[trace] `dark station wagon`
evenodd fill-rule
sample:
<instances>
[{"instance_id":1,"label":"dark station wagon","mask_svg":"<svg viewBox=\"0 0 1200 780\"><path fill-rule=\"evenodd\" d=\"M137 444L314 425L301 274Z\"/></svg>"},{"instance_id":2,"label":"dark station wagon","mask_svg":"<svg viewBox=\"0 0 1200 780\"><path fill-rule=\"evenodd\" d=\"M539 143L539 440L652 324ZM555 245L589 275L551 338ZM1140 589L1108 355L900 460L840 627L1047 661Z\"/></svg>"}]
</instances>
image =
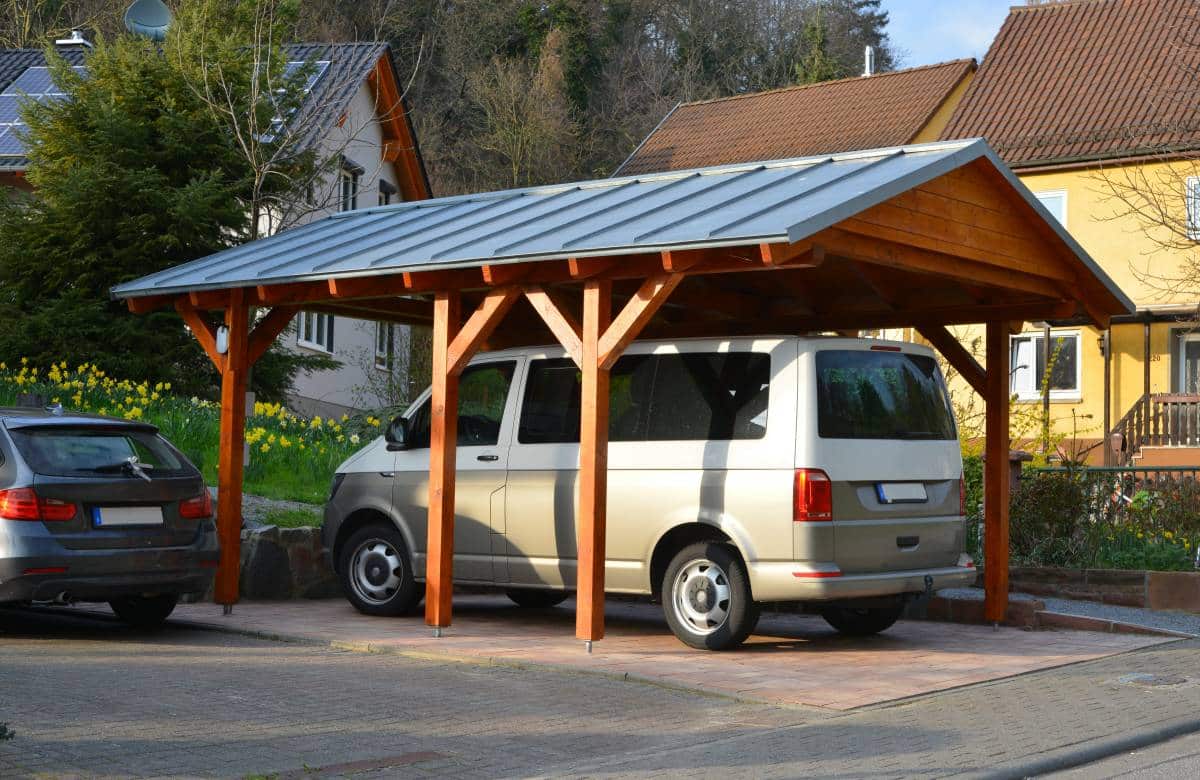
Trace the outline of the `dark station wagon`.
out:
<instances>
[{"instance_id":1,"label":"dark station wagon","mask_svg":"<svg viewBox=\"0 0 1200 780\"><path fill-rule=\"evenodd\" d=\"M60 409L0 409L0 604L68 604L76 602L108 602L119 617L131 624L150 627L166 619L182 595L206 591L218 563L218 547L211 496L198 469L149 424L85 414L65 413Z\"/></svg>"}]
</instances>

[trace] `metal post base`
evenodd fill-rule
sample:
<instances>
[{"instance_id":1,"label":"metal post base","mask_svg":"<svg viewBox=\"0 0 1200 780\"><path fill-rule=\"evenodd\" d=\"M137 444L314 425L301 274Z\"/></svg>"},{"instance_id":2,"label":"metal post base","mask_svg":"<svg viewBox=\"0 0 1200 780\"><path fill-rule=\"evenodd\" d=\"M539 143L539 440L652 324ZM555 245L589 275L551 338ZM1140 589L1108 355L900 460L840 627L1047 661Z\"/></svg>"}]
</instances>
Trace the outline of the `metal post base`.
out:
<instances>
[{"instance_id":1,"label":"metal post base","mask_svg":"<svg viewBox=\"0 0 1200 780\"><path fill-rule=\"evenodd\" d=\"M442 638L443 634L443 628L435 626L432 630L432 634L434 638Z\"/></svg>"},{"instance_id":2,"label":"metal post base","mask_svg":"<svg viewBox=\"0 0 1200 780\"><path fill-rule=\"evenodd\" d=\"M593 648L593 640L585 640L584 642L585 650L588 655L592 654Z\"/></svg>"},{"instance_id":3,"label":"metal post base","mask_svg":"<svg viewBox=\"0 0 1200 780\"><path fill-rule=\"evenodd\" d=\"M229 616L233 614L233 604L224 604L223 607L223 616Z\"/></svg>"},{"instance_id":4,"label":"metal post base","mask_svg":"<svg viewBox=\"0 0 1200 780\"><path fill-rule=\"evenodd\" d=\"M1000 624L997 622L993 622L993 628L994 632L998 632L999 630Z\"/></svg>"}]
</instances>

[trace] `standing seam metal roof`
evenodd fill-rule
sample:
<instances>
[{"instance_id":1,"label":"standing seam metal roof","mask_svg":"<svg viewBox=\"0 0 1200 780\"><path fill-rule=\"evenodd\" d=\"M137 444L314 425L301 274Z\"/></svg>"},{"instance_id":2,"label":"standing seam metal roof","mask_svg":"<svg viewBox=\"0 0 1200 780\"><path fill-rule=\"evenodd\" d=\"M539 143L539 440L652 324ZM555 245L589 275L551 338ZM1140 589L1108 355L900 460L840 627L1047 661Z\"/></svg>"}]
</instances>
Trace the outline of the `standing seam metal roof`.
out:
<instances>
[{"instance_id":1,"label":"standing seam metal roof","mask_svg":"<svg viewBox=\"0 0 1200 780\"><path fill-rule=\"evenodd\" d=\"M840 155L783 160L426 200L346 212L115 287L112 295L122 298L338 278L346 278L584 256L633 254L653 251L797 241L977 159L988 158L1089 269L1122 302L1129 303L1121 291L1004 166L983 140L975 140L871 150Z\"/></svg>"}]
</instances>

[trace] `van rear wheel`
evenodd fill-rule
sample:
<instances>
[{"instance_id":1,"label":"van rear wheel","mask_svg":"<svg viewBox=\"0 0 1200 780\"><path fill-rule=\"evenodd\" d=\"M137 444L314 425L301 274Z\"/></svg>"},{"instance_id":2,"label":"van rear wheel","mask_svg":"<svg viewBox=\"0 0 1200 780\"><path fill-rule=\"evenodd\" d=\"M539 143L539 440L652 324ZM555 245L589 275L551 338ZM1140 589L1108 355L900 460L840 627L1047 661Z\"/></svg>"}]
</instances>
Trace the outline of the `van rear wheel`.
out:
<instances>
[{"instance_id":1,"label":"van rear wheel","mask_svg":"<svg viewBox=\"0 0 1200 780\"><path fill-rule=\"evenodd\" d=\"M686 546L672 560L665 575L662 588L664 614L674 634L685 644L698 649L723 650L738 646L751 634L759 619L759 606L753 601L747 569L737 552L727 544L703 542Z\"/></svg>"},{"instance_id":2,"label":"van rear wheel","mask_svg":"<svg viewBox=\"0 0 1200 780\"><path fill-rule=\"evenodd\" d=\"M898 600L896 604L883 607L859 608L848 606L833 606L824 608L821 613L824 619L841 634L858 637L875 635L891 627L900 617L904 608L903 602Z\"/></svg>"}]
</instances>

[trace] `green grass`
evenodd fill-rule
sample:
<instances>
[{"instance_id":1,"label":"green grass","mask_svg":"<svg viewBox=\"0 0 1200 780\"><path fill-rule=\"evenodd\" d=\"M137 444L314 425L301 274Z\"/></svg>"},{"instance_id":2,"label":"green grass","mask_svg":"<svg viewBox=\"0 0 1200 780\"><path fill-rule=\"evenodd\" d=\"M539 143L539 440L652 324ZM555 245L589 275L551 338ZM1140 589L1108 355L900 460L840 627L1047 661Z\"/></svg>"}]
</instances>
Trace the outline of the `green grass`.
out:
<instances>
[{"instance_id":1,"label":"green grass","mask_svg":"<svg viewBox=\"0 0 1200 780\"><path fill-rule=\"evenodd\" d=\"M267 525L273 525L284 528L316 527L322 524L322 516L318 512L301 509L274 509L268 511L261 521Z\"/></svg>"},{"instance_id":2,"label":"green grass","mask_svg":"<svg viewBox=\"0 0 1200 780\"><path fill-rule=\"evenodd\" d=\"M108 377L91 365L69 369L64 364L43 369L24 365L10 367L0 362L0 406L13 406L21 393L37 393L51 403L58 401L69 411L80 411L144 421L156 425L162 434L194 462L210 485L217 482L219 427L219 407L215 402L172 395L169 386ZM275 499L323 504L337 465L382 431L382 420L369 415L339 419L305 418L293 414L275 404L256 403L254 413L246 420L246 439L251 454L245 468L244 489L247 493Z\"/></svg>"}]
</instances>

